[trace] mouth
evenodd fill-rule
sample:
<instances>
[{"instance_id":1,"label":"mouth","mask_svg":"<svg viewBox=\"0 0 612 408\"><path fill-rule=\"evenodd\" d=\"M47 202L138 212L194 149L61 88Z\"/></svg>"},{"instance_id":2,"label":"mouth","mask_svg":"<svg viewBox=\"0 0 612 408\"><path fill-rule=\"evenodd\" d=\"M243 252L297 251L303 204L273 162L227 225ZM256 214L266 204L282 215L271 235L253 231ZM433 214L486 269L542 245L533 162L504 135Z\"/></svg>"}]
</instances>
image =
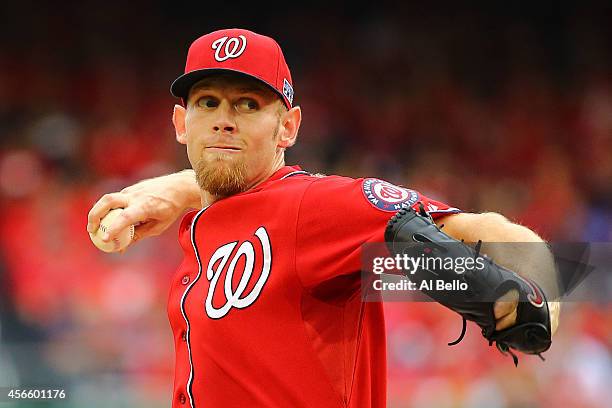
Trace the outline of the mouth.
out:
<instances>
[{"instance_id":1,"label":"mouth","mask_svg":"<svg viewBox=\"0 0 612 408\"><path fill-rule=\"evenodd\" d=\"M234 152L238 152L242 150L241 148L233 146L221 145L216 145L214 146L210 146L206 147L206 150L214 151L218 151L229 152L229 153Z\"/></svg>"}]
</instances>

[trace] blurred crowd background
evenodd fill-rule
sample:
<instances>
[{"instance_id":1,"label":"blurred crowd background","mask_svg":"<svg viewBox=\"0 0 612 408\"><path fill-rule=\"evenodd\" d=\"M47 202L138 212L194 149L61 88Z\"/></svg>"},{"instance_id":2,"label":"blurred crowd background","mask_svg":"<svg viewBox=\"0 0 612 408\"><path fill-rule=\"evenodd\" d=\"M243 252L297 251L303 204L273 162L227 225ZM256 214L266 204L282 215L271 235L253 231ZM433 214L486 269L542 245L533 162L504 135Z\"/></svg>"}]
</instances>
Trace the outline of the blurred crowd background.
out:
<instances>
[{"instance_id":1,"label":"blurred crowd background","mask_svg":"<svg viewBox=\"0 0 612 408\"><path fill-rule=\"evenodd\" d=\"M200 35L218 28L239 26L272 36L282 45L294 78L297 104L302 105L304 120L298 143L289 153L288 162L314 172L384 178L468 211L497 211L555 241L611 241L612 233L612 10L605 2L521 7L506 2L469 9L446 4L326 5L326 9L306 10L287 4L266 9L261 4L98 2L86 0L72 4L5 2L0 7L0 284L0 386L59 385L69 389L71 399L55 406L86 407L162 407L170 406L174 349L165 310L169 280L180 260L175 226L166 235L137 243L123 255L106 255L92 247L85 229L88 209L104 193L118 190L138 180L189 167L183 147L176 143L170 119L174 100L169 93L170 82L182 72L188 44ZM460 333L461 319L433 303L388 303L389 407L604 407L612 399L612 318L610 305L585 301L566 304L560 329L544 364L535 357L522 358L518 368L487 345L473 326L464 341L452 349L445 345Z\"/></svg>"}]
</instances>

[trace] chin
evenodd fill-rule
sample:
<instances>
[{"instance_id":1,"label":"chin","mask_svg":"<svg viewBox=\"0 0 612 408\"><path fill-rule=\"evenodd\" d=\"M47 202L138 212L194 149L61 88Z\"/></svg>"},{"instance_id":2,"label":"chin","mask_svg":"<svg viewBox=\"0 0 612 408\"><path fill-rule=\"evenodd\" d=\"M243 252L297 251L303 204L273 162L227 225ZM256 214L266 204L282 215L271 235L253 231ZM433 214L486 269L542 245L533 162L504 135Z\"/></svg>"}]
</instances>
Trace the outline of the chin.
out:
<instances>
[{"instance_id":1,"label":"chin","mask_svg":"<svg viewBox=\"0 0 612 408\"><path fill-rule=\"evenodd\" d=\"M247 177L246 165L243 160L237 160L228 156L232 156L232 153L216 154L212 160L201 159L194 168L196 172L196 178L201 189L219 197L227 197L241 192L245 190L247 185Z\"/></svg>"}]
</instances>

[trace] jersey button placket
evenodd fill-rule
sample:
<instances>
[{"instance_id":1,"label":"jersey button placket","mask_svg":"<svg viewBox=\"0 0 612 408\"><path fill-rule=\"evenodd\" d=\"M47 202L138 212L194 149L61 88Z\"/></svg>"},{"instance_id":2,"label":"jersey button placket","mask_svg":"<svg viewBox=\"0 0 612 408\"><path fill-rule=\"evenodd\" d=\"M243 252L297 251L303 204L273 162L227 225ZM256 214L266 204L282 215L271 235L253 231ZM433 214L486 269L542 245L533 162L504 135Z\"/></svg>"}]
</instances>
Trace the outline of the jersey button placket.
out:
<instances>
[{"instance_id":1,"label":"jersey button placket","mask_svg":"<svg viewBox=\"0 0 612 408\"><path fill-rule=\"evenodd\" d=\"M181 339L184 343L187 339L186 336L186 332L184 329L181 333Z\"/></svg>"},{"instance_id":2,"label":"jersey button placket","mask_svg":"<svg viewBox=\"0 0 612 408\"><path fill-rule=\"evenodd\" d=\"M180 404L185 404L186 402L186 397L182 392L180 395L179 393L178 400Z\"/></svg>"}]
</instances>

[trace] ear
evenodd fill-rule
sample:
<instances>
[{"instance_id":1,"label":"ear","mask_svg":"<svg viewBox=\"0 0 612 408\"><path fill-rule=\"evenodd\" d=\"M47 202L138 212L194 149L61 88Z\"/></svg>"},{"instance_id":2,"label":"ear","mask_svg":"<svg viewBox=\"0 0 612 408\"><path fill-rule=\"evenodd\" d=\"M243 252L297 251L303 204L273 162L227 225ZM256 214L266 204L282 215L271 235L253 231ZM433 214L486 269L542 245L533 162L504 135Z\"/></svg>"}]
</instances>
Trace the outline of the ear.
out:
<instances>
[{"instance_id":1,"label":"ear","mask_svg":"<svg viewBox=\"0 0 612 408\"><path fill-rule=\"evenodd\" d=\"M281 128L279 132L280 137L278 143L278 147L285 148L291 147L295 144L301 122L301 108L298 106L292 108L283 114L281 120L280 124Z\"/></svg>"},{"instance_id":2,"label":"ear","mask_svg":"<svg viewBox=\"0 0 612 408\"><path fill-rule=\"evenodd\" d=\"M186 110L183 106L175 105L173 110L172 121L175 129L176 135L176 140L181 144L185 144L187 143L185 123Z\"/></svg>"}]
</instances>

